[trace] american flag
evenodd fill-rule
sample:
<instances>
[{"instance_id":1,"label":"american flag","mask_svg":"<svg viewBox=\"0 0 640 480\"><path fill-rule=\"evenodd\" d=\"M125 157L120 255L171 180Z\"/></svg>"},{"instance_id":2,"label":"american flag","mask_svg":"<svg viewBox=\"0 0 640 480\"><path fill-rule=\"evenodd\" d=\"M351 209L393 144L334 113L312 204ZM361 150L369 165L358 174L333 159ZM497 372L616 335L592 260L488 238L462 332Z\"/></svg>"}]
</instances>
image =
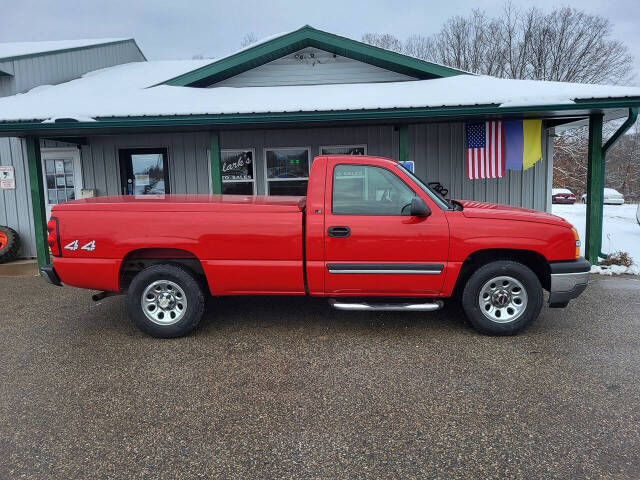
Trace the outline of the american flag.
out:
<instances>
[{"instance_id":1,"label":"american flag","mask_svg":"<svg viewBox=\"0 0 640 480\"><path fill-rule=\"evenodd\" d=\"M472 123L466 124L466 151L467 179L503 178L505 173L505 150L504 127L502 121L486 121L488 122Z\"/></svg>"}]
</instances>

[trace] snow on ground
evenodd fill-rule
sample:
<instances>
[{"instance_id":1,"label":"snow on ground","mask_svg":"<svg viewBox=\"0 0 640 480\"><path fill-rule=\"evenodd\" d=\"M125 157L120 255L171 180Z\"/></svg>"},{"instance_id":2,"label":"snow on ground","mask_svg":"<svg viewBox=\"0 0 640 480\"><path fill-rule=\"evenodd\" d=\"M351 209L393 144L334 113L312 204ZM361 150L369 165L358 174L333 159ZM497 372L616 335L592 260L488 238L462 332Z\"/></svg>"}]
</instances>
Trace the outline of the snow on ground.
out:
<instances>
[{"instance_id":1,"label":"snow on ground","mask_svg":"<svg viewBox=\"0 0 640 480\"><path fill-rule=\"evenodd\" d=\"M636 204L626 204L622 205L604 205L603 220L602 250L606 253L611 253L617 251L623 251L630 254L635 264L630 267L614 266L609 268L596 266L592 267L592 273L612 274L627 273L640 275L640 226L636 219L636 211L638 207ZM564 205L556 204L552 205L552 213L561 217L572 223L578 231L582 244L580 253L584 256L585 241L586 205L577 203L573 205Z\"/></svg>"}]
</instances>

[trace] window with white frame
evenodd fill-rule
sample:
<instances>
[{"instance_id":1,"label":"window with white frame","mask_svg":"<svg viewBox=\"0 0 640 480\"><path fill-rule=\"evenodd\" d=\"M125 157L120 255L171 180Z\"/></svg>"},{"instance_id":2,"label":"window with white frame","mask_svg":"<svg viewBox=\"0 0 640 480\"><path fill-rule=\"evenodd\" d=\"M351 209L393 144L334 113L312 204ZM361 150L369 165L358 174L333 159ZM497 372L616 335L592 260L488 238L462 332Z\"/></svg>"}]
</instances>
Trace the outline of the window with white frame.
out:
<instances>
[{"instance_id":1,"label":"window with white frame","mask_svg":"<svg viewBox=\"0 0 640 480\"><path fill-rule=\"evenodd\" d=\"M221 150L221 168L222 190L222 194L251 195L255 195L254 157L254 149L244 149L226 150Z\"/></svg>"},{"instance_id":2,"label":"window with white frame","mask_svg":"<svg viewBox=\"0 0 640 480\"><path fill-rule=\"evenodd\" d=\"M282 195L305 196L306 194L310 163L310 148L304 147L293 147L289 148L265 148L264 153L266 166L265 170L267 190L267 194L272 195Z\"/></svg>"},{"instance_id":3,"label":"window with white frame","mask_svg":"<svg viewBox=\"0 0 640 480\"><path fill-rule=\"evenodd\" d=\"M367 155L367 144L360 144L358 145L340 145L324 146L320 146L320 155Z\"/></svg>"}]
</instances>

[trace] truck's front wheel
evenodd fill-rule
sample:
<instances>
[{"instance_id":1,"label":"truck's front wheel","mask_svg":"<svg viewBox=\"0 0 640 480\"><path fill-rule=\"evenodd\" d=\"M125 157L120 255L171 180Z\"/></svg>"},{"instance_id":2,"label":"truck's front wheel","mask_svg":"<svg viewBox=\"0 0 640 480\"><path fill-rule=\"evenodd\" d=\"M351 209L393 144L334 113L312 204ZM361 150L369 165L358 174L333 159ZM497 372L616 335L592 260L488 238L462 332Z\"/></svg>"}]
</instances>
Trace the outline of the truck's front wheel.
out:
<instances>
[{"instance_id":1,"label":"truck's front wheel","mask_svg":"<svg viewBox=\"0 0 640 480\"><path fill-rule=\"evenodd\" d=\"M524 329L538 317L543 304L543 294L540 282L534 272L526 266L516 261L504 260L489 263L479 268L467 281L462 296L462 305L469 320L473 327L480 332L495 335L513 335Z\"/></svg>"},{"instance_id":2,"label":"truck's front wheel","mask_svg":"<svg viewBox=\"0 0 640 480\"><path fill-rule=\"evenodd\" d=\"M126 304L129 315L136 326L141 330L155 337L164 338L172 338L186 335L197 327L204 313L205 301L203 290L199 282L189 270L178 265L154 265L143 270L134 277L127 292Z\"/></svg>"}]
</instances>

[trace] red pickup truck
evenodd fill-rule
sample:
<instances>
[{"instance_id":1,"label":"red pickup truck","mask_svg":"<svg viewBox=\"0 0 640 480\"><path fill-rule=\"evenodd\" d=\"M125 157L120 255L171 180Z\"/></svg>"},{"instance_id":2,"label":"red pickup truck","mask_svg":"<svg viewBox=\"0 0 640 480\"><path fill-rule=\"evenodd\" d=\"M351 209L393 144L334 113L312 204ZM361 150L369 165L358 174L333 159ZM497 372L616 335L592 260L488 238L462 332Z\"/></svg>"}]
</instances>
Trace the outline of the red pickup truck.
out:
<instances>
[{"instance_id":1,"label":"red pickup truck","mask_svg":"<svg viewBox=\"0 0 640 480\"><path fill-rule=\"evenodd\" d=\"M198 325L204 312L206 295L308 295L329 298L334 308L345 310L433 311L442 307L444 298L458 297L471 324L481 332L497 335L516 334L537 318L543 303L543 288L549 291L549 305L562 308L586 288L591 264L579 256L578 232L562 218L538 211L480 202L448 200L394 160L376 157L320 156L312 164L306 197L210 195L125 196L84 199L53 206L48 239L54 262L41 271L50 282L103 291L93 299L126 292L126 305L133 322L144 331L159 338L186 335Z\"/></svg>"}]
</instances>

